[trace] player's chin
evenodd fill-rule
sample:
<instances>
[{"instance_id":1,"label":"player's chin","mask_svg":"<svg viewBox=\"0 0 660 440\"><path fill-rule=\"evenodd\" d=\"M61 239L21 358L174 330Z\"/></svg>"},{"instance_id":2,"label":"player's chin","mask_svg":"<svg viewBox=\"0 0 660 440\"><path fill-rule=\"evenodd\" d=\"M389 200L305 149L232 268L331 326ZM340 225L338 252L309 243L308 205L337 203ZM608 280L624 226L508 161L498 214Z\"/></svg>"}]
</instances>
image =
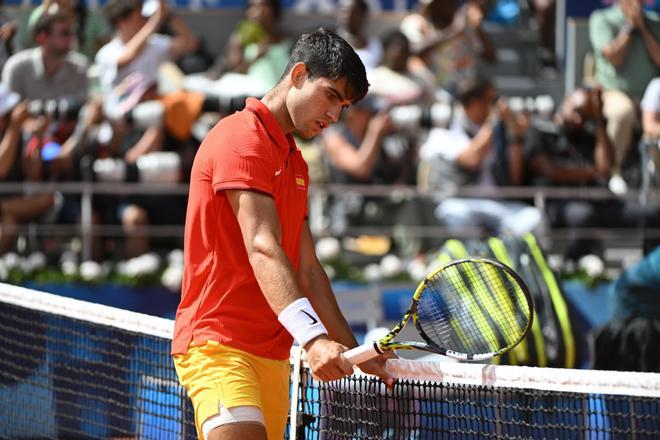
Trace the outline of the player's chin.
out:
<instances>
[{"instance_id":1,"label":"player's chin","mask_svg":"<svg viewBox=\"0 0 660 440\"><path fill-rule=\"evenodd\" d=\"M302 138L306 139L310 139L314 138L320 134L322 130L318 129L312 128L311 129L301 130L298 131L298 133Z\"/></svg>"}]
</instances>

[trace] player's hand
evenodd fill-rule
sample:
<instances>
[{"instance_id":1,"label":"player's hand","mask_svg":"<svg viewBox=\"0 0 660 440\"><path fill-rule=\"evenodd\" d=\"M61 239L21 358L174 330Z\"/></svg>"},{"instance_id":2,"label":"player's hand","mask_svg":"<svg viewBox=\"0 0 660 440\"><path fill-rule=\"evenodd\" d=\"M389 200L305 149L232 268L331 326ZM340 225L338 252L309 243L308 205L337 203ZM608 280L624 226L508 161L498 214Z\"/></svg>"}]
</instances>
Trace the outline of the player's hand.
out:
<instances>
[{"instance_id":1,"label":"player's hand","mask_svg":"<svg viewBox=\"0 0 660 440\"><path fill-rule=\"evenodd\" d=\"M348 349L343 345L329 339L325 334L314 339L306 344L305 348L307 355L307 360L313 376L322 381L330 381L340 379L353 373L353 365L341 354Z\"/></svg>"},{"instance_id":2,"label":"player's hand","mask_svg":"<svg viewBox=\"0 0 660 440\"><path fill-rule=\"evenodd\" d=\"M387 388L391 390L394 384L394 379L385 369L385 365L387 358L396 357L392 352L388 352L386 355L382 355L362 363L358 365L359 369L365 373L377 376L385 383Z\"/></svg>"}]
</instances>

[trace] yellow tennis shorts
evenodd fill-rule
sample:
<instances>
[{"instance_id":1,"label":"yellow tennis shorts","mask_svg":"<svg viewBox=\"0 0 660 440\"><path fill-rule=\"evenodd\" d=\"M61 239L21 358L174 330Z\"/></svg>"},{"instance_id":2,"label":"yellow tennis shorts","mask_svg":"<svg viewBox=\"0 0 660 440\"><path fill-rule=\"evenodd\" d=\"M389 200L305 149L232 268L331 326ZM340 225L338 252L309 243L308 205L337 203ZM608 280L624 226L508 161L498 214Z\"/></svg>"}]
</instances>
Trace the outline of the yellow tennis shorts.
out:
<instances>
[{"instance_id":1,"label":"yellow tennis shorts","mask_svg":"<svg viewBox=\"0 0 660 440\"><path fill-rule=\"evenodd\" d=\"M214 341L208 341L200 345L191 345L186 354L172 356L180 382L187 390L195 411L195 421L198 437L202 438L202 425L208 418L218 414L220 404L226 408L241 406L256 406L262 410L269 440L281 440L284 435L289 406L289 382L290 366L288 360L273 360L253 355L244 351L222 345Z\"/></svg>"}]
</instances>

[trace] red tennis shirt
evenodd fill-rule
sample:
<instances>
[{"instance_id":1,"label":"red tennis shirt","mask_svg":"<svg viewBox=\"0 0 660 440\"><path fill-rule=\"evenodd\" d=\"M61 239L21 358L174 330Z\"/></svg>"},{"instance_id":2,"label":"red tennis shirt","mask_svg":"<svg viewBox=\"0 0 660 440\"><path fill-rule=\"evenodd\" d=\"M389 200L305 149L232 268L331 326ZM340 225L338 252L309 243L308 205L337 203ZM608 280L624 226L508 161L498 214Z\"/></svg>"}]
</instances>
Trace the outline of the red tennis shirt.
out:
<instances>
[{"instance_id":1,"label":"red tennis shirt","mask_svg":"<svg viewBox=\"0 0 660 440\"><path fill-rule=\"evenodd\" d=\"M184 256L185 261L181 301L177 310L172 347L172 354L186 353L190 343L201 343L211 340L269 359L288 359L293 339L280 323L264 297L249 262L239 225L224 191L232 189L251 190L270 196L274 199L281 226L281 244L293 267L297 270L300 250L301 232L307 213L308 168L291 135L286 135L269 109L257 99L248 99L246 109L223 119L209 132L197 152L192 169L185 227Z\"/></svg>"}]
</instances>

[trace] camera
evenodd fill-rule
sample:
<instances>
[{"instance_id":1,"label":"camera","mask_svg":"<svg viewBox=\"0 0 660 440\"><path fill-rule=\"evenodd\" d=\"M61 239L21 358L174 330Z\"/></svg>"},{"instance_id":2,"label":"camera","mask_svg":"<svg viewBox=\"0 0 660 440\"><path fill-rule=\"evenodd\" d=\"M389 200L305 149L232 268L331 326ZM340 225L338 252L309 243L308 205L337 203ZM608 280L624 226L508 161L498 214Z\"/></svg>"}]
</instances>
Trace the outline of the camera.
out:
<instances>
[{"instance_id":1,"label":"camera","mask_svg":"<svg viewBox=\"0 0 660 440\"><path fill-rule=\"evenodd\" d=\"M243 110L245 107L245 100L249 97L246 95L238 95L234 96L218 96L218 108L217 110L209 108L207 109L213 111L217 111L224 114L232 114L235 112Z\"/></svg>"},{"instance_id":2,"label":"camera","mask_svg":"<svg viewBox=\"0 0 660 440\"><path fill-rule=\"evenodd\" d=\"M447 127L451 120L453 111L451 103L447 102L437 102L429 106L417 105L404 105L392 107L389 111L390 117L393 124L398 130L413 130L419 128Z\"/></svg>"},{"instance_id":3,"label":"camera","mask_svg":"<svg viewBox=\"0 0 660 440\"><path fill-rule=\"evenodd\" d=\"M31 100L28 104L28 113L32 116L48 116L55 120L66 121L76 120L85 102L80 102L72 99L60 98L61 99L41 100Z\"/></svg>"},{"instance_id":4,"label":"camera","mask_svg":"<svg viewBox=\"0 0 660 440\"><path fill-rule=\"evenodd\" d=\"M540 95L535 97L527 96L529 97L513 96L507 97L507 103L510 110L515 113L525 113L537 115L542 118L547 119L551 118L555 107L554 100L551 95Z\"/></svg>"},{"instance_id":5,"label":"camera","mask_svg":"<svg viewBox=\"0 0 660 440\"><path fill-rule=\"evenodd\" d=\"M93 160L92 164L93 179L101 182L137 182L160 183L176 183L180 181L181 177L181 160L179 155L174 152L153 152L140 156L134 164L127 164L123 159L115 158L101 158Z\"/></svg>"}]
</instances>

